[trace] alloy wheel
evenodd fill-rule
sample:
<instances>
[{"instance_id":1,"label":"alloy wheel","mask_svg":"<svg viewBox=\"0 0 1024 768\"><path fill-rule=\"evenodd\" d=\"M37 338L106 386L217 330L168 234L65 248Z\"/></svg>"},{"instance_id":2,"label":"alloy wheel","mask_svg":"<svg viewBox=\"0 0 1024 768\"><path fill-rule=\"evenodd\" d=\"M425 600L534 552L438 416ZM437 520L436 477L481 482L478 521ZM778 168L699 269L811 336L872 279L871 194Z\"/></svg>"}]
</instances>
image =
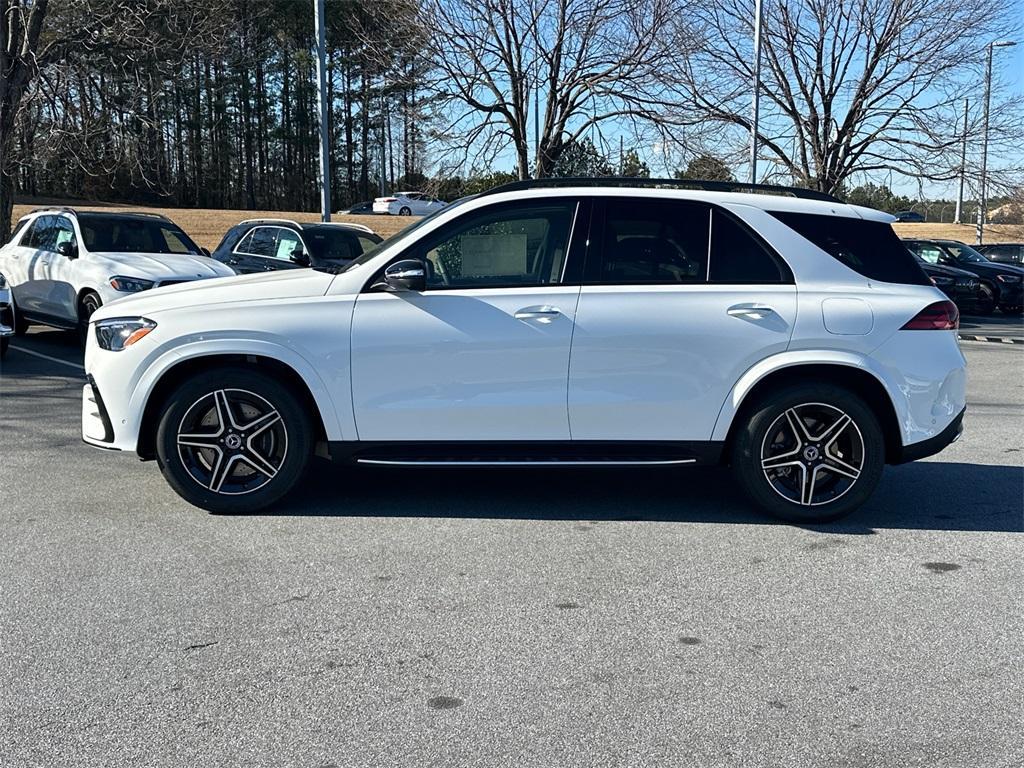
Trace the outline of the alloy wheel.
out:
<instances>
[{"instance_id":1,"label":"alloy wheel","mask_svg":"<svg viewBox=\"0 0 1024 768\"><path fill-rule=\"evenodd\" d=\"M765 477L774 491L788 501L803 506L816 506L832 502L846 494L856 483L864 467L865 459L864 440L856 423L848 414L836 407L822 403L807 403L788 408L773 421L764 438L761 449L761 467Z\"/></svg>"},{"instance_id":2,"label":"alloy wheel","mask_svg":"<svg viewBox=\"0 0 1024 768\"><path fill-rule=\"evenodd\" d=\"M257 491L271 481L282 468L288 452L288 433L280 412L266 399L252 392L240 389L219 389L199 397L186 411L177 430L176 441L179 456L184 467L195 482L213 493L225 495L241 495Z\"/></svg>"}]
</instances>

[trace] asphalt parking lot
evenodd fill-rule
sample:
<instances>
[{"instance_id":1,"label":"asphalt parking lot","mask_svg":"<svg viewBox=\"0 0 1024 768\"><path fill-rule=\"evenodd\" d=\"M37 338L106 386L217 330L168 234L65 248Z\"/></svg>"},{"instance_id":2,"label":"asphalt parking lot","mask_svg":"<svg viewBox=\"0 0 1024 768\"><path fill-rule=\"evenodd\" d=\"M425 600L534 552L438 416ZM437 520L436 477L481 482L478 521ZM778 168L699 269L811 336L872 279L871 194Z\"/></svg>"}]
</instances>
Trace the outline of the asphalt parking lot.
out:
<instances>
[{"instance_id":1,"label":"asphalt parking lot","mask_svg":"<svg viewBox=\"0 0 1024 768\"><path fill-rule=\"evenodd\" d=\"M16 341L0 376L0 765L7 766L657 766L1019 766L1024 764L1024 613L1021 609L1024 518L1024 346L964 342L970 368L969 403L964 438L933 459L888 469L873 500L839 525L804 528L775 523L747 509L723 470L534 472L324 471L273 514L216 517L185 505L163 482L155 465L89 448L79 441L80 357L72 334L38 330Z\"/></svg>"}]
</instances>

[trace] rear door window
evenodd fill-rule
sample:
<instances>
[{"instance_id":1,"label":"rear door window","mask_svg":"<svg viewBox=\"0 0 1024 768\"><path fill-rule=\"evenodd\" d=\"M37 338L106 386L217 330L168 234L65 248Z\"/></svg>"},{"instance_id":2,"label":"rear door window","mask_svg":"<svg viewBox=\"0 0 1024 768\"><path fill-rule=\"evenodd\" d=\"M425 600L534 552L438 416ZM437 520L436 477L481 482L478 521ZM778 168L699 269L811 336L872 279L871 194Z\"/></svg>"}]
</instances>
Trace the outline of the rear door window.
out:
<instances>
[{"instance_id":1,"label":"rear door window","mask_svg":"<svg viewBox=\"0 0 1024 768\"><path fill-rule=\"evenodd\" d=\"M850 217L775 211L769 211L770 214L825 252L859 274L870 279L884 282L923 285L930 285L928 278L888 223Z\"/></svg>"},{"instance_id":2,"label":"rear door window","mask_svg":"<svg viewBox=\"0 0 1024 768\"><path fill-rule=\"evenodd\" d=\"M595 269L588 263L588 282L617 285L646 284L686 284L705 283L707 276L711 208L705 204L644 198L634 199L610 198L605 201L604 225L598 240L598 256Z\"/></svg>"}]
</instances>

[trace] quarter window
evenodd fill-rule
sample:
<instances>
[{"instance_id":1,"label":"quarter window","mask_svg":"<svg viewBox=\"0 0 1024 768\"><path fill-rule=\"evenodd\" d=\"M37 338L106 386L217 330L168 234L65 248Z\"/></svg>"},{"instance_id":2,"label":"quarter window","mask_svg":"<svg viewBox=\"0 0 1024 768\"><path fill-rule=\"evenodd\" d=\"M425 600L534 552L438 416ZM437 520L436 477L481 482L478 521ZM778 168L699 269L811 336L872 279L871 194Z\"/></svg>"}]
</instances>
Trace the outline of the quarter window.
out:
<instances>
[{"instance_id":1,"label":"quarter window","mask_svg":"<svg viewBox=\"0 0 1024 768\"><path fill-rule=\"evenodd\" d=\"M775 256L737 221L723 211L716 209L712 212L711 249L709 282L723 284L776 284L790 281Z\"/></svg>"},{"instance_id":2,"label":"quarter window","mask_svg":"<svg viewBox=\"0 0 1024 768\"><path fill-rule=\"evenodd\" d=\"M576 201L553 200L531 205L503 206L467 216L430 243L421 252L428 266L427 288L496 287L532 286L559 283L564 267L574 215L577 207Z\"/></svg>"}]
</instances>

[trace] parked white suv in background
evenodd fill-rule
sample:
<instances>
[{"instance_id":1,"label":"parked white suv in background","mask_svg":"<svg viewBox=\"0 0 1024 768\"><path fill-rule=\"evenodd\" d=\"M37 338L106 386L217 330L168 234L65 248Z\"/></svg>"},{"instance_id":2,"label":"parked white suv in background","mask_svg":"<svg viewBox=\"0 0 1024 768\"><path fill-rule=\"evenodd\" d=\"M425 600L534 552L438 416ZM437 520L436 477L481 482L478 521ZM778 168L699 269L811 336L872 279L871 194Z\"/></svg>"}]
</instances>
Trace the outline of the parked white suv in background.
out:
<instances>
[{"instance_id":1,"label":"parked white suv in background","mask_svg":"<svg viewBox=\"0 0 1024 768\"><path fill-rule=\"evenodd\" d=\"M957 309L928 279L891 229L892 216L802 190L686 182L632 182L663 186L637 188L602 179L596 183L519 182L458 203L415 224L345 267L252 275L142 295L97 312L89 334L82 416L86 442L157 459L165 478L183 498L210 511L245 512L273 504L295 485L315 450L357 464L417 466L606 466L731 464L742 488L762 508L783 518L819 522L849 513L871 494L885 465L934 454L959 436L965 406L965 362L956 339Z\"/></svg>"},{"instance_id":2,"label":"parked white suv in background","mask_svg":"<svg viewBox=\"0 0 1024 768\"><path fill-rule=\"evenodd\" d=\"M18 331L23 332L31 322L84 332L92 313L101 306L124 296L157 287L235 274L231 268L209 257L172 221L159 214L90 212L61 208L37 210L19 220L10 241L0 249L0 269L10 283L18 316Z\"/></svg>"},{"instance_id":3,"label":"parked white suv in background","mask_svg":"<svg viewBox=\"0 0 1024 768\"><path fill-rule=\"evenodd\" d=\"M429 215L446 207L449 204L421 192L409 191L405 192L398 192L390 196L374 198L372 210L376 214L386 214L406 216L412 215L423 216Z\"/></svg>"}]
</instances>

